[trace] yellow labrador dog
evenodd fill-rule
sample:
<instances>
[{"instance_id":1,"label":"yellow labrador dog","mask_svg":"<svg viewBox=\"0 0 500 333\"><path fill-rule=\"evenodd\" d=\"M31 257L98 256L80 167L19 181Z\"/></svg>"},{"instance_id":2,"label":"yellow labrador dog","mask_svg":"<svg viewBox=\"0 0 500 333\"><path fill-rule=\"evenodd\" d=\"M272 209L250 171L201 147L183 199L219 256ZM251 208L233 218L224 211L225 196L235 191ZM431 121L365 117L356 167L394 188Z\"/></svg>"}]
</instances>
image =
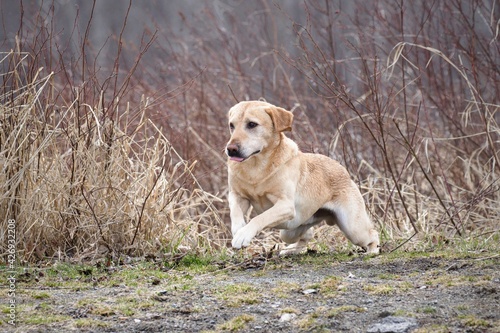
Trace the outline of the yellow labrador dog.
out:
<instances>
[{"instance_id":1,"label":"yellow labrador dog","mask_svg":"<svg viewBox=\"0 0 500 333\"><path fill-rule=\"evenodd\" d=\"M366 249L368 253L379 253L379 239L378 234L366 212L364 202L359 190L344 167L337 162L323 155L302 153L294 142L282 133L291 129L294 114L284 109L262 101L247 101L238 103L229 110L228 117L231 136L226 148L228 159L229 202L232 234L232 246L237 249L248 246L253 238L264 228L281 228L281 239L289 245L280 254L289 254L299 252L313 236L313 226L323 221L330 225L337 225L351 242ZM245 217L251 205L257 215L246 224Z\"/></svg>"}]
</instances>

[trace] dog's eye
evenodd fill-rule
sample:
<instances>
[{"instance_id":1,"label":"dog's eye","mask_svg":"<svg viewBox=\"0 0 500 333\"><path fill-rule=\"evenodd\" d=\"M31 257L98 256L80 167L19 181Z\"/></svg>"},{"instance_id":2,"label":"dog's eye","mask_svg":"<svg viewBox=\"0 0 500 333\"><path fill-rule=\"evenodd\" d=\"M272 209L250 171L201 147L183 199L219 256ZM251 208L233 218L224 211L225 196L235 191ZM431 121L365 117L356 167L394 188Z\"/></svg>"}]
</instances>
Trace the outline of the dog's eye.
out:
<instances>
[{"instance_id":1,"label":"dog's eye","mask_svg":"<svg viewBox=\"0 0 500 333\"><path fill-rule=\"evenodd\" d=\"M258 126L258 124L254 122L249 122L247 125L248 128L251 129L252 129Z\"/></svg>"},{"instance_id":2,"label":"dog's eye","mask_svg":"<svg viewBox=\"0 0 500 333\"><path fill-rule=\"evenodd\" d=\"M233 123L230 123L229 126L230 130L234 130L234 128L235 128Z\"/></svg>"}]
</instances>

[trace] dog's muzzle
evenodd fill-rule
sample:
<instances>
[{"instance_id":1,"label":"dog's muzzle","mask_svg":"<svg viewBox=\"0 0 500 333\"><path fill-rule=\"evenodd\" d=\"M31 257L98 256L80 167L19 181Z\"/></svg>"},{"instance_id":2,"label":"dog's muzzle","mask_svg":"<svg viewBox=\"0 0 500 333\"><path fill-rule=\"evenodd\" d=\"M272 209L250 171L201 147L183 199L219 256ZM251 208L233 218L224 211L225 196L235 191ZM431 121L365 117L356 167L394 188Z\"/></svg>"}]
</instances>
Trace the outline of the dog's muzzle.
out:
<instances>
[{"instance_id":1,"label":"dog's muzzle","mask_svg":"<svg viewBox=\"0 0 500 333\"><path fill-rule=\"evenodd\" d=\"M240 147L236 144L228 144L226 148L226 152L232 161L241 162L245 161L246 159L256 154L260 153L260 150L254 152L248 156L243 156L240 150Z\"/></svg>"}]
</instances>

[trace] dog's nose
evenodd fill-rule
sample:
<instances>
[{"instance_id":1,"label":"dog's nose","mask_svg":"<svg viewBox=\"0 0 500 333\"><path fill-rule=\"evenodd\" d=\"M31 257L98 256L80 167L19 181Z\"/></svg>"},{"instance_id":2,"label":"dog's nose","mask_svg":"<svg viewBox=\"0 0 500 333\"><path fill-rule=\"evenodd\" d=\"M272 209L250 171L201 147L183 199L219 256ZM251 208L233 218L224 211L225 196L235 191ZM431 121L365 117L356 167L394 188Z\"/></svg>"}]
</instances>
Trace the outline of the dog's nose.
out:
<instances>
[{"instance_id":1,"label":"dog's nose","mask_svg":"<svg viewBox=\"0 0 500 333\"><path fill-rule=\"evenodd\" d=\"M239 153L239 147L235 144L228 144L226 148L228 156L233 157L233 156L237 156Z\"/></svg>"}]
</instances>

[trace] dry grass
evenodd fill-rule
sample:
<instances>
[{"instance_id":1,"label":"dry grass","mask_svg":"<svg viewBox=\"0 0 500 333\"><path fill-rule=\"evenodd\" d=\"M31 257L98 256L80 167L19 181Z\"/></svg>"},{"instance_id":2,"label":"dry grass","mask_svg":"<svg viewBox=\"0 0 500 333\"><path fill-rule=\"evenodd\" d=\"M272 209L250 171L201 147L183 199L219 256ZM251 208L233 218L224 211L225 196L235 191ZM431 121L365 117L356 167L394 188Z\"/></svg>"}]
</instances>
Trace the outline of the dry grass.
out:
<instances>
[{"instance_id":1,"label":"dry grass","mask_svg":"<svg viewBox=\"0 0 500 333\"><path fill-rule=\"evenodd\" d=\"M491 27L475 27L471 9L458 0L433 7L402 2L388 11L387 3L372 3L373 8L351 12L350 24L342 25L336 11L323 1L310 1L307 9L311 19L304 24L295 23L301 55L293 57L283 53L282 58L305 77L321 108L329 110L330 120L338 123L338 131L330 138L317 139L326 143L326 152L340 159L357 178L365 194L369 210L382 230L385 240L414 239L414 245L429 244L421 241L483 235L490 237L498 233L500 186L499 178L500 104L498 98L498 48L490 43L497 38L494 21L490 21ZM486 16L494 12L491 2L473 8ZM446 56L441 47L447 49L454 48L458 50L453 58ZM421 12L426 22L412 16L410 12ZM440 31L447 31L446 40L435 34ZM375 14L375 20L366 20L367 12ZM343 31L349 31L350 37L339 37ZM466 31L468 37L467 42L459 39ZM458 20L446 21L445 15L452 16ZM322 229L322 237L331 238ZM391 48L383 47L383 43L395 46ZM353 8L348 6L344 11L349 13ZM308 111L308 117L315 115L314 111Z\"/></svg>"},{"instance_id":2,"label":"dry grass","mask_svg":"<svg viewBox=\"0 0 500 333\"><path fill-rule=\"evenodd\" d=\"M28 84L21 82L26 75L24 62L31 55L17 52L2 54L2 65L7 62L11 63L11 70L5 73L6 80L16 88L1 95L2 130L0 140L2 144L1 209L6 217L1 223L6 225L7 218L16 220L17 244L18 256L26 261L51 257L88 259L105 254L124 254L137 255L156 254L158 250L175 254L180 247L196 250L211 251L215 247L225 246L225 228L218 211L213 204L220 199L202 190L193 174L194 164L182 159L157 126L144 116L149 107L146 98L142 100L137 113L139 119L132 124L129 119L133 111L125 110L113 119L106 115L101 100L95 105L88 105L76 92L76 98L65 104L56 106L57 110L47 117L47 107L54 107L43 97L50 94L54 73L44 76L36 74ZM2 228L2 239L6 239L6 228Z\"/></svg>"},{"instance_id":3,"label":"dry grass","mask_svg":"<svg viewBox=\"0 0 500 333\"><path fill-rule=\"evenodd\" d=\"M100 45L85 43L94 27L92 20L72 32L81 44L77 56L65 56L67 46L57 38L57 22L53 12L34 7L26 8L13 51L0 54L0 166L0 254L7 255L6 226L9 219L16 219L18 259L32 261L53 257L85 259L103 255L175 253L182 250L214 252L226 247L230 237L225 196L227 189L223 150L227 136L225 112L236 100L263 98L294 111L296 121L291 136L305 150L331 155L345 165L361 187L368 208L381 233L387 251L403 243L405 247L423 248L458 237L465 239L493 239L498 236L500 189L500 75L498 68L498 28L494 20L493 1L466 3L456 0L436 4L403 2L394 7L391 1L353 2L342 6L326 1L310 0L301 8L302 16L292 19L287 10L267 3L246 3L245 11L255 14L242 16L236 11L227 11L222 21L213 6L204 2L205 16L183 21L184 34L179 34L155 21L144 32L139 46L130 46L125 39L129 8L122 26L107 44L116 43L115 53L104 60ZM316 246L322 250L349 246L336 229L320 226L317 232ZM272 247L277 234L268 230L254 246ZM283 48L279 42L290 40Z\"/></svg>"}]
</instances>

